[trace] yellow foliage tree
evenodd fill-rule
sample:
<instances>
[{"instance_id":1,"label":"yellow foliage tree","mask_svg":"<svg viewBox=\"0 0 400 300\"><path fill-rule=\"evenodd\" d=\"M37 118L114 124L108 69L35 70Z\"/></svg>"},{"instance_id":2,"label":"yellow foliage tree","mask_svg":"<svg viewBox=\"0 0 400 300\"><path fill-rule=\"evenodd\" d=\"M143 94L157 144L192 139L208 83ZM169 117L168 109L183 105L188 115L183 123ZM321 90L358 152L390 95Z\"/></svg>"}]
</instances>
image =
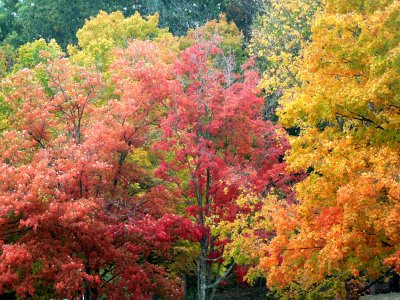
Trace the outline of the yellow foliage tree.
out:
<instances>
[{"instance_id":1,"label":"yellow foliage tree","mask_svg":"<svg viewBox=\"0 0 400 300\"><path fill-rule=\"evenodd\" d=\"M324 13L317 17L314 23L312 41L306 50L300 65L300 78L303 84L285 95L281 103L285 107L278 112L282 123L285 127L298 126L301 130L300 136L292 139L292 149L287 159L293 170L311 170L310 176L296 187L299 204L294 211L296 218L292 232L279 234L266 248L270 256L262 259L260 265L269 271L268 279L279 286L284 286L291 282L299 282L303 287L322 290L331 284L339 290L345 288L350 293L350 279L375 278L390 268L400 272L400 78L400 46L399 21L400 3L394 0L378 1L361 0L345 1L328 0Z\"/></svg>"},{"instance_id":2,"label":"yellow foliage tree","mask_svg":"<svg viewBox=\"0 0 400 300\"><path fill-rule=\"evenodd\" d=\"M332 299L355 298L369 287L368 283L389 272L400 272L400 44L399 20L400 2L393 0L357 0L347 1L327 0L324 12L317 16L312 27L312 40L306 48L297 68L301 85L293 87L284 93L281 103L283 107L278 112L281 124L288 128L295 126L300 127L300 136L290 138L292 147L287 156L291 171L308 170L310 176L296 185L297 203L291 204L267 198L264 209L251 218L238 216L235 222L229 225L230 232L239 236L227 247L227 253L232 257L254 264L248 275L248 279L261 274L266 277L268 286L276 288L288 298ZM259 238L253 231L262 228L274 234L269 238ZM257 196L244 196L247 207L257 201ZM242 253L238 254L241 245L245 245Z\"/></svg>"},{"instance_id":3,"label":"yellow foliage tree","mask_svg":"<svg viewBox=\"0 0 400 300\"><path fill-rule=\"evenodd\" d=\"M29 42L21 46L16 50L17 54L15 60L14 70L16 71L25 68L33 68L40 63L45 63L49 59L54 59L58 57L63 56L64 54L61 48L53 38L50 42L46 42L45 39L41 38L32 42Z\"/></svg>"},{"instance_id":4,"label":"yellow foliage tree","mask_svg":"<svg viewBox=\"0 0 400 300\"><path fill-rule=\"evenodd\" d=\"M297 77L299 69L302 49L310 42L311 34L311 24L318 9L321 5L321 0L271 0L265 3L265 12L256 19L253 25L252 33L252 37L249 45L250 55L255 56L263 72L260 86L265 92L267 100L266 107L266 111L267 117L272 118L274 117L277 101L288 88L301 85L301 81Z\"/></svg>"},{"instance_id":5,"label":"yellow foliage tree","mask_svg":"<svg viewBox=\"0 0 400 300\"><path fill-rule=\"evenodd\" d=\"M100 70L104 70L109 66L113 59L113 49L120 48L127 48L129 41L134 39L141 40L153 40L164 45L165 49L170 49L170 51L176 51L179 46L178 40L170 33L167 28L158 28L159 16L157 13L151 16L144 18L137 12L132 16L127 18L119 11L108 14L102 10L97 16L86 21L84 26L77 32L78 46L69 45L68 50L74 61L86 65L96 65Z\"/></svg>"}]
</instances>

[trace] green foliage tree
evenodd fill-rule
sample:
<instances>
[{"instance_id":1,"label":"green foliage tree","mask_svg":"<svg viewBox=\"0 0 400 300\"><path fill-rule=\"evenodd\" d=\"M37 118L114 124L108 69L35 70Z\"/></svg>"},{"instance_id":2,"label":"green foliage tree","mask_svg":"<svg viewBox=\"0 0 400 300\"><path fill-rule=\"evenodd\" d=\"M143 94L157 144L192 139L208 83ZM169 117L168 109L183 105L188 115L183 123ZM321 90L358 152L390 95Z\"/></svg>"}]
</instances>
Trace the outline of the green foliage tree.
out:
<instances>
[{"instance_id":1,"label":"green foliage tree","mask_svg":"<svg viewBox=\"0 0 400 300\"><path fill-rule=\"evenodd\" d=\"M18 0L2 0L4 1L0 1L0 40L4 40L12 31L13 29L13 25L14 15L16 11L16 5L18 2Z\"/></svg>"},{"instance_id":2,"label":"green foliage tree","mask_svg":"<svg viewBox=\"0 0 400 300\"><path fill-rule=\"evenodd\" d=\"M223 7L222 11L227 15L228 19L234 21L237 26L243 33L247 42L251 36L252 25L255 20L257 16L263 12L265 8L265 1L261 0L224 0L223 3Z\"/></svg>"},{"instance_id":3,"label":"green foliage tree","mask_svg":"<svg viewBox=\"0 0 400 300\"><path fill-rule=\"evenodd\" d=\"M229 21L233 21L244 34L247 39L250 35L251 25L255 16L263 9L262 0L174 0L144 0L139 10L145 14L153 14L158 11L161 16L160 24L170 28L171 32L177 35L185 35L188 29L195 28L204 24L211 20L216 19L221 12L226 15Z\"/></svg>"}]
</instances>

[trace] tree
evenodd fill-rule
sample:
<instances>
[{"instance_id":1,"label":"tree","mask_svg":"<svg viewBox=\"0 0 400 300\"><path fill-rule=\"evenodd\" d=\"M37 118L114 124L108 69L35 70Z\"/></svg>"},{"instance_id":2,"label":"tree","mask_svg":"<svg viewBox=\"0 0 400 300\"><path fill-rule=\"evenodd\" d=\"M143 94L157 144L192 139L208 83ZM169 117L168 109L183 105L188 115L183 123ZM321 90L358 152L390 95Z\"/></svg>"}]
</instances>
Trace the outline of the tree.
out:
<instances>
[{"instance_id":1,"label":"tree","mask_svg":"<svg viewBox=\"0 0 400 300\"><path fill-rule=\"evenodd\" d=\"M60 46L56 42L55 40L51 40L47 43L44 39L39 39L32 42L29 42L19 47L16 52L17 52L14 63L14 70L16 71L20 69L27 68L33 68L40 63L45 63L49 59L54 59L60 56L63 56L64 54Z\"/></svg>"},{"instance_id":2,"label":"tree","mask_svg":"<svg viewBox=\"0 0 400 300\"><path fill-rule=\"evenodd\" d=\"M302 56L302 51L311 39L311 26L316 12L321 5L321 0L290 0L286 1L276 0L269 0L264 5L264 10L262 14L256 17L252 27L251 38L249 46L250 54L256 57L258 66L263 72L260 87L265 92L266 100L266 109L265 114L266 118L276 121L276 110L279 98L292 87L301 85L301 80L297 77Z\"/></svg>"},{"instance_id":3,"label":"tree","mask_svg":"<svg viewBox=\"0 0 400 300\"><path fill-rule=\"evenodd\" d=\"M78 46L69 45L68 49L74 61L90 66L96 65L99 70L105 71L113 60L113 51L117 48L126 48L131 40L135 39L140 40L154 40L174 51L178 51L178 40L169 33L167 28L162 29L158 28L159 20L158 14L144 18L137 12L132 16L127 18L120 12L116 12L108 14L102 10L97 16L86 21L84 26L77 31Z\"/></svg>"},{"instance_id":4,"label":"tree","mask_svg":"<svg viewBox=\"0 0 400 300\"><path fill-rule=\"evenodd\" d=\"M399 1L329 1L323 13L317 17L313 24L312 42L306 48L300 67L301 86L295 88L282 99L283 108L278 112L282 123L285 127L300 126L300 137L293 137L291 142L292 147L287 158L292 170L309 170L310 176L295 187L299 205L281 204L271 215L277 235L264 248L259 267L268 279L268 284L289 293L308 293L310 297L355 297L369 287L364 280L372 280L391 270L399 273L399 215L400 209L399 158L399 50L398 14L400 10Z\"/></svg>"},{"instance_id":5,"label":"tree","mask_svg":"<svg viewBox=\"0 0 400 300\"><path fill-rule=\"evenodd\" d=\"M200 244L200 254L197 260L198 292L198 299L213 299L218 286L236 265L233 261L223 261L224 242L212 229L224 220L233 220L239 209L235 202L242 188L250 188L259 193L267 193L275 186L283 186L288 179L284 172L285 164L279 161L286 148L284 140L280 135L277 128L268 122L264 122L261 115L263 99L257 96L258 74L251 69L251 64L243 65L243 75L234 73L231 65L224 69L215 64L215 56L224 56L222 51L213 41L200 41L182 52L175 65L175 73L179 81L172 96L166 104L168 113L161 123L162 135L157 147L165 154L158 170L159 176L171 185L176 197L186 203L188 213L194 217L196 222L202 229Z\"/></svg>"},{"instance_id":6,"label":"tree","mask_svg":"<svg viewBox=\"0 0 400 300\"><path fill-rule=\"evenodd\" d=\"M228 58L230 64L234 66L234 72L240 72L242 64L248 60L248 56L245 48L244 47L244 36L234 22L228 22L228 21L225 15L221 14L217 19L209 21L202 26L193 29L189 29L186 36L180 38L180 48L183 49L195 44L200 40L215 41L224 53L224 56L216 56L221 61L218 61L221 67L226 68L227 61L224 61L223 58Z\"/></svg>"},{"instance_id":7,"label":"tree","mask_svg":"<svg viewBox=\"0 0 400 300\"><path fill-rule=\"evenodd\" d=\"M182 240L197 241L200 231L188 220L175 215L173 198L165 188L153 179L151 162L143 156L143 149L151 149L150 135L152 124L159 116L157 107L167 98L169 66L160 62L156 45L149 43L131 44L129 61L122 54L110 69L114 76L115 92L113 99L102 99L105 84L95 70L74 65L66 58L56 58L31 69L24 69L7 78L3 84L6 100L14 111L11 121L11 129L1 135L0 158L0 294L14 292L18 297L33 296L71 298L84 295L85 299L91 299L104 295L112 299L151 299L154 294L167 299L179 299L183 294L178 274L170 272L163 264L174 258L173 244Z\"/></svg>"}]
</instances>

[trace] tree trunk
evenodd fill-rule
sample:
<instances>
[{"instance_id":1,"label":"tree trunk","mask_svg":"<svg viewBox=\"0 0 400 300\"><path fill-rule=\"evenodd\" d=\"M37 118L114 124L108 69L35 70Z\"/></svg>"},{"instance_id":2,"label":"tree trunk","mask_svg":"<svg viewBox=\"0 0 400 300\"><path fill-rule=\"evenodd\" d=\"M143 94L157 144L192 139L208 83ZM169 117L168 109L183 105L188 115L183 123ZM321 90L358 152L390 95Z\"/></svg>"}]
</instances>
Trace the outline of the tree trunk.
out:
<instances>
[{"instance_id":1,"label":"tree trunk","mask_svg":"<svg viewBox=\"0 0 400 300\"><path fill-rule=\"evenodd\" d=\"M198 284L197 289L198 291L197 300L206 300L207 286L207 264L206 260L207 254L207 236L205 235L204 234L200 242L201 250L201 254L198 259Z\"/></svg>"},{"instance_id":2,"label":"tree trunk","mask_svg":"<svg viewBox=\"0 0 400 300\"><path fill-rule=\"evenodd\" d=\"M85 280L84 300L90 300L97 299L97 296L96 289L90 287L90 283Z\"/></svg>"},{"instance_id":3,"label":"tree trunk","mask_svg":"<svg viewBox=\"0 0 400 300\"><path fill-rule=\"evenodd\" d=\"M198 260L198 292L197 299L200 300L206 300L206 292L207 288L206 277L206 268L205 257L204 257L201 255Z\"/></svg>"},{"instance_id":4,"label":"tree trunk","mask_svg":"<svg viewBox=\"0 0 400 300\"><path fill-rule=\"evenodd\" d=\"M215 296L217 289L218 286L216 284L212 289L211 295L210 296L208 300L213 300Z\"/></svg>"},{"instance_id":5,"label":"tree trunk","mask_svg":"<svg viewBox=\"0 0 400 300\"><path fill-rule=\"evenodd\" d=\"M84 300L92 300L92 292L90 287L86 284L84 294Z\"/></svg>"}]
</instances>

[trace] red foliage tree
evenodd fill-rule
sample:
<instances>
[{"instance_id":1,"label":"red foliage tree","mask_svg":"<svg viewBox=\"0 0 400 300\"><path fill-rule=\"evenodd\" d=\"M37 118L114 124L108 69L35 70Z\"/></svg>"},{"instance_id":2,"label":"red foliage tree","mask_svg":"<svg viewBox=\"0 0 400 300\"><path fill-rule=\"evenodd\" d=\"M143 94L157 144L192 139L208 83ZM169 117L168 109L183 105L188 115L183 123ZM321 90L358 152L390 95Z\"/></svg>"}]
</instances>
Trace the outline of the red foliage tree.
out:
<instances>
[{"instance_id":1,"label":"red foliage tree","mask_svg":"<svg viewBox=\"0 0 400 300\"><path fill-rule=\"evenodd\" d=\"M175 215L169 192L150 178L152 172L130 157L137 147L151 147L152 124L161 117L160 108L173 89L168 81L172 69L158 58L157 51L151 43L133 43L125 52L119 53L119 59L110 69L112 76L112 90L102 82L101 76L93 70L73 65L66 59L58 59L30 70L23 70L10 77L4 84L4 90L9 104L14 108L13 131L4 133L0 145L0 295L12 291L22 297L44 292L49 297L76 297L84 294L86 300L105 294L110 299L151 299L156 292L165 299L179 299L183 292L177 275L168 273L160 262L168 256L174 241L181 239L197 240L200 234L191 222ZM133 184L144 186L139 193L132 188ZM112 93L114 100L104 99Z\"/></svg>"},{"instance_id":2,"label":"red foliage tree","mask_svg":"<svg viewBox=\"0 0 400 300\"><path fill-rule=\"evenodd\" d=\"M224 54L213 42L199 42L182 52L175 65L175 72L180 85L167 104L169 114L162 121L162 137L158 147L165 155L157 173L165 180L175 185L175 196L188 203L188 210L203 229L200 245L201 252L198 258L198 299L213 299L216 288L234 267L233 263L227 265L225 272L212 273L211 264L216 263L221 267L224 241L218 241L218 236L212 233L212 228L221 221L233 220L239 209L234 200L247 188L259 193L268 193L274 188L286 194L290 198L294 197L290 186L291 177L285 173L285 164L281 160L284 153L288 148L288 141L278 131L278 127L269 122L265 122L262 117L263 98L257 96L258 74L252 70L251 62L243 67L243 74L235 74L231 59Z\"/></svg>"}]
</instances>

